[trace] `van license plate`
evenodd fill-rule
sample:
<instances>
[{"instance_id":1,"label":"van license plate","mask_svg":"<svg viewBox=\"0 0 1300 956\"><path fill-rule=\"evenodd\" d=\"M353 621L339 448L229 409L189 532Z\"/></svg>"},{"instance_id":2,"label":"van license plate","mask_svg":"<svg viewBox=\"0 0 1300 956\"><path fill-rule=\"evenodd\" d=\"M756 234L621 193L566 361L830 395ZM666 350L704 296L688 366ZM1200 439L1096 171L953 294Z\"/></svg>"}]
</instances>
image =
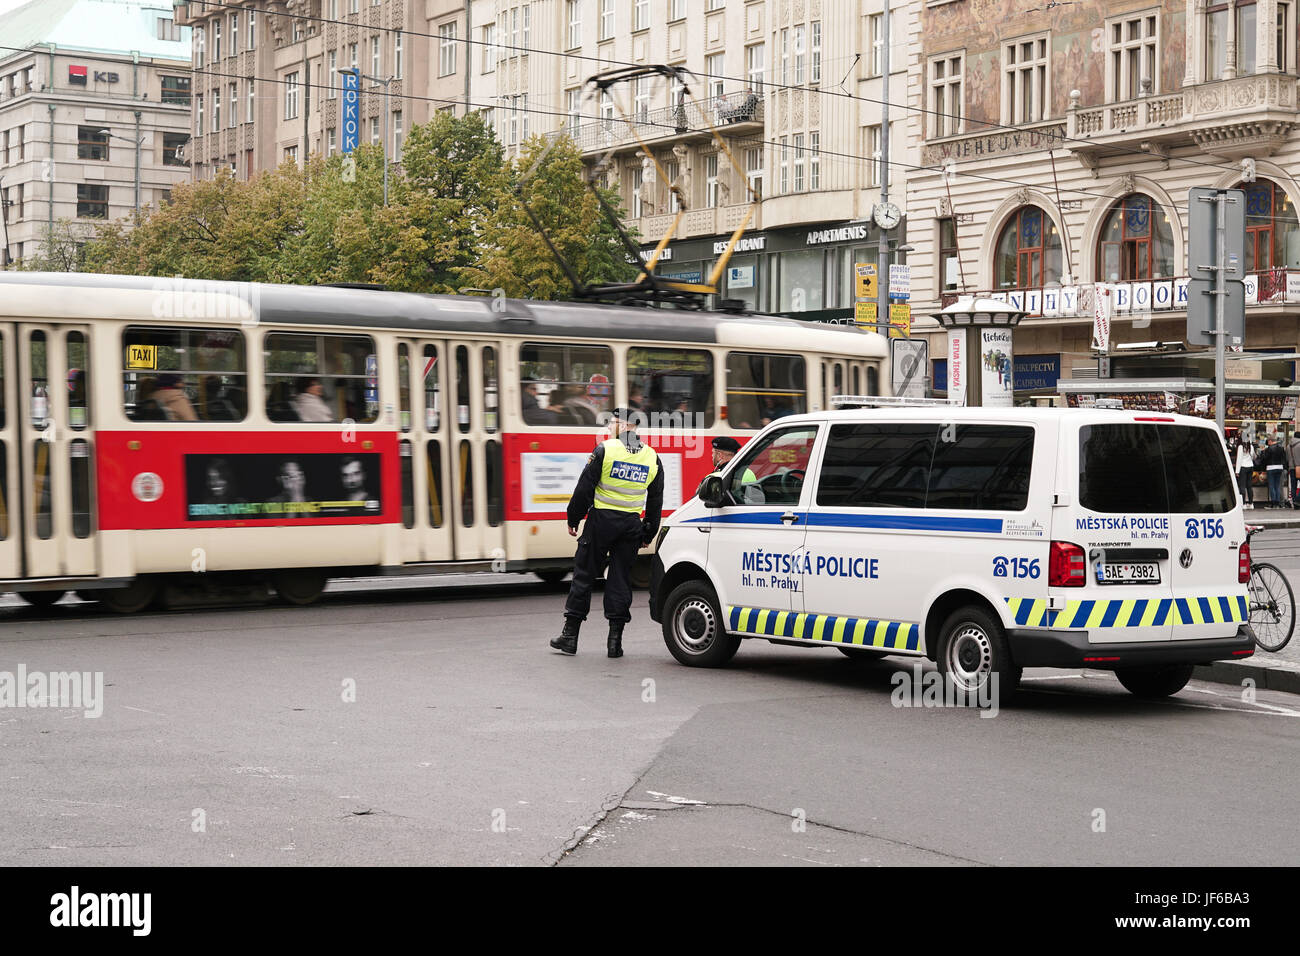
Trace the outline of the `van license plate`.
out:
<instances>
[{"instance_id":1,"label":"van license plate","mask_svg":"<svg viewBox=\"0 0 1300 956\"><path fill-rule=\"evenodd\" d=\"M1097 579L1099 584L1134 584L1149 583L1156 584L1160 583L1159 566L1155 562L1145 563L1111 563L1097 564Z\"/></svg>"}]
</instances>

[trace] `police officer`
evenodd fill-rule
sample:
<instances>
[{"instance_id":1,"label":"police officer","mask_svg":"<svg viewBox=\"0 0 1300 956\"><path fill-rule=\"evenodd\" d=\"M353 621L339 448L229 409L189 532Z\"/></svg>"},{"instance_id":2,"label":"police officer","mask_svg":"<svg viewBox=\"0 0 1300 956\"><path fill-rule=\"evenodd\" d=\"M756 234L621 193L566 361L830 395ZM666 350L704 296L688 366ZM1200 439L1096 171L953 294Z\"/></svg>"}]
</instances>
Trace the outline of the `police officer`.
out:
<instances>
[{"instance_id":1,"label":"police officer","mask_svg":"<svg viewBox=\"0 0 1300 956\"><path fill-rule=\"evenodd\" d=\"M728 436L717 436L712 441L714 473L720 473L739 451L741 447L736 439ZM758 480L751 469L746 468L741 481L748 483L752 483Z\"/></svg>"},{"instance_id":2,"label":"police officer","mask_svg":"<svg viewBox=\"0 0 1300 956\"><path fill-rule=\"evenodd\" d=\"M614 659L622 656L621 638L624 626L630 619L631 588L630 569L639 549L648 545L657 534L662 513L664 479L662 466L656 451L644 444L636 433L634 420L639 414L625 407L613 411L610 426L612 437L598 445L589 458L567 508L568 534L577 537L579 522L586 518L575 557L573 578L565 609L565 624L560 636L550 641L550 646L566 654L576 654L579 627L589 613L593 582L608 562L604 595L604 612L609 624L607 656Z\"/></svg>"}]
</instances>

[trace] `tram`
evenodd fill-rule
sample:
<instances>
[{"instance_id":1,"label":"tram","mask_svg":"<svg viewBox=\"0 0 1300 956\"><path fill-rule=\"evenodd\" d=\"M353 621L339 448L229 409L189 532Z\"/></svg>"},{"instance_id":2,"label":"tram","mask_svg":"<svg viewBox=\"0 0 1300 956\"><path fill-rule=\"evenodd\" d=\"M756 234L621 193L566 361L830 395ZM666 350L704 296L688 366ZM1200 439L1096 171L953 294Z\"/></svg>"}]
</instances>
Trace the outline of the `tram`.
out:
<instances>
[{"instance_id":1,"label":"tram","mask_svg":"<svg viewBox=\"0 0 1300 956\"><path fill-rule=\"evenodd\" d=\"M887 342L875 333L748 314L401 293L371 288L269 285L84 274L0 273L0 588L43 606L72 591L122 613L145 609L169 586L257 586L293 605L315 601L330 577L488 570L531 572L558 582L570 567L573 545L564 528L567 499L611 409L624 404L644 413L641 435L660 452L666 474L665 515L689 498L711 466L711 438L729 434L743 442L774 417L827 408L833 394L879 393Z\"/></svg>"}]
</instances>

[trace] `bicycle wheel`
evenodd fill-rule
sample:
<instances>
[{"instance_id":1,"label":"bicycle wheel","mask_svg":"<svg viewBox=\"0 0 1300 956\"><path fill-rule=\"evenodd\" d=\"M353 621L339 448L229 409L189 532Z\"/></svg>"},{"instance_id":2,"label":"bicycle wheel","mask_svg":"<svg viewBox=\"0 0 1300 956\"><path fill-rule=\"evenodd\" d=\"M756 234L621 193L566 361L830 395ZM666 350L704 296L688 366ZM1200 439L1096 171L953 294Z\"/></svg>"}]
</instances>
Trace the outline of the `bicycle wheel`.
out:
<instances>
[{"instance_id":1,"label":"bicycle wheel","mask_svg":"<svg viewBox=\"0 0 1300 956\"><path fill-rule=\"evenodd\" d=\"M1250 596L1250 624L1255 634L1256 642L1261 649L1271 652L1278 652L1287 645L1293 633L1295 622L1294 596L1291 587L1284 574L1272 564L1253 564L1248 588Z\"/></svg>"}]
</instances>

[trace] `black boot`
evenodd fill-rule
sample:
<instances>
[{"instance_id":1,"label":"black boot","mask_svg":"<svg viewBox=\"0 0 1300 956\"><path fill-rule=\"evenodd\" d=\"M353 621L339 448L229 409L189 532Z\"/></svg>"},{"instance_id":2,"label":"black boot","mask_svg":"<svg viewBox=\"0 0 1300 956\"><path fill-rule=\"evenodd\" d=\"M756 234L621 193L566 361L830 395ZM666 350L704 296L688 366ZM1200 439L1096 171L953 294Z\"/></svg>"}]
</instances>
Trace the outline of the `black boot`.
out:
<instances>
[{"instance_id":1,"label":"black boot","mask_svg":"<svg viewBox=\"0 0 1300 956\"><path fill-rule=\"evenodd\" d=\"M620 658L623 654L621 643L624 624L623 622L610 622L607 643L607 658Z\"/></svg>"},{"instance_id":2,"label":"black boot","mask_svg":"<svg viewBox=\"0 0 1300 956\"><path fill-rule=\"evenodd\" d=\"M581 622L578 618L566 616L563 630L560 636L550 641L550 646L566 654L572 655L576 654L577 644Z\"/></svg>"}]
</instances>

